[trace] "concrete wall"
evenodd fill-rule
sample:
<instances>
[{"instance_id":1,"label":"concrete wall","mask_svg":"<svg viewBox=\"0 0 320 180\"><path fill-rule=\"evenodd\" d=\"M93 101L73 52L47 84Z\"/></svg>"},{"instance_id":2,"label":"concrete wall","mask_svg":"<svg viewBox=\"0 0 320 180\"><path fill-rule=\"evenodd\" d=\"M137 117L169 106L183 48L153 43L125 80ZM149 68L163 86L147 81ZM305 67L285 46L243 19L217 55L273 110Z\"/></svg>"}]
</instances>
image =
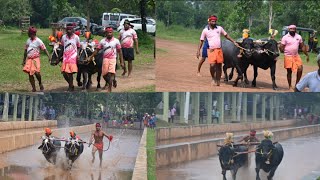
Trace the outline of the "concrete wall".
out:
<instances>
[{"instance_id":1,"label":"concrete wall","mask_svg":"<svg viewBox=\"0 0 320 180\"><path fill-rule=\"evenodd\" d=\"M158 147L156 149L156 157L157 167L161 167L175 164L190 161L209 157L218 154L217 144L223 144L223 138L216 138L214 139L184 143L180 143ZM320 132L320 125L309 125L311 126L306 126L290 128L281 129L273 131L274 135L273 141L279 141L291 138L312 134ZM257 134L258 138L262 139L262 133ZM235 136L235 139L237 139L244 136Z\"/></svg>"},{"instance_id":2,"label":"concrete wall","mask_svg":"<svg viewBox=\"0 0 320 180\"><path fill-rule=\"evenodd\" d=\"M146 180L147 178L147 152L146 148L147 144L146 138L147 140L147 128L144 128L143 135L142 135L139 147L138 154L136 160L134 169L133 173L132 180Z\"/></svg>"},{"instance_id":3,"label":"concrete wall","mask_svg":"<svg viewBox=\"0 0 320 180\"><path fill-rule=\"evenodd\" d=\"M2 153L22 148L36 144L40 144L41 142L41 136L45 135L43 130L38 130L40 131L27 132L19 134L15 134L13 135L0 137L0 153ZM70 132L68 131L73 130L80 134L80 133L84 133L92 131L95 129L95 125L93 123L92 125L78 126L67 128L54 129L52 135L55 136L59 137L63 136L68 137Z\"/></svg>"},{"instance_id":4,"label":"concrete wall","mask_svg":"<svg viewBox=\"0 0 320 180\"><path fill-rule=\"evenodd\" d=\"M158 128L156 132L156 142L164 140L170 140L180 138L184 138L198 136L203 136L215 134L220 133L231 132L242 131L246 131L252 129L257 129L255 130L264 129L268 129L274 127L284 127L293 126L299 121L295 120L283 120L281 121L271 121L259 122L251 123L253 122L243 123L231 123L221 124L211 125L213 124L206 125L186 126L167 128Z\"/></svg>"},{"instance_id":5,"label":"concrete wall","mask_svg":"<svg viewBox=\"0 0 320 180\"><path fill-rule=\"evenodd\" d=\"M14 130L21 129L36 128L53 127L57 127L57 121L55 120L47 120L43 121L17 121L1 122L0 125L0 131Z\"/></svg>"}]
</instances>

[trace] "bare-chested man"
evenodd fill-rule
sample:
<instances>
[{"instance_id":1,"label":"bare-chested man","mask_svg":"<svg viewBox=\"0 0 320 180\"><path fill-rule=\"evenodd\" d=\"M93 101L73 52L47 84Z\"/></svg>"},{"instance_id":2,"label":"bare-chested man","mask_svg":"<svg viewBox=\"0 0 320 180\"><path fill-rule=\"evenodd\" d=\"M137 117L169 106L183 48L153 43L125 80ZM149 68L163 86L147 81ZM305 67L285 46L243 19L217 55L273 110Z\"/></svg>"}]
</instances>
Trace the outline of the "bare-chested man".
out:
<instances>
[{"instance_id":1,"label":"bare-chested man","mask_svg":"<svg viewBox=\"0 0 320 180\"><path fill-rule=\"evenodd\" d=\"M98 149L100 162L100 167L102 166L102 162L103 148L103 138L104 136L108 138L110 142L112 141L113 137L114 136L110 135L108 136L105 132L101 130L101 125L100 123L96 123L96 131L93 132L90 139L89 144L89 148L92 143L93 139L94 141L94 142L92 150L92 157L93 155L92 163L94 163L95 158L95 154Z\"/></svg>"}]
</instances>

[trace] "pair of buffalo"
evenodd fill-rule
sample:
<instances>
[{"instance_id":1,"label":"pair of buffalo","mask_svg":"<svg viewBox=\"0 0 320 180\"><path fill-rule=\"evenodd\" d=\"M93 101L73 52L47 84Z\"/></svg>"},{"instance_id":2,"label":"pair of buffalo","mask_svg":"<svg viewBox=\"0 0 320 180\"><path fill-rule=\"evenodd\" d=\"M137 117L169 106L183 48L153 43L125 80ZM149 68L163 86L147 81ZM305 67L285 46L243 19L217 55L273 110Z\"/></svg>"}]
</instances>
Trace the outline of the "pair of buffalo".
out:
<instances>
[{"instance_id":1,"label":"pair of buffalo","mask_svg":"<svg viewBox=\"0 0 320 180\"><path fill-rule=\"evenodd\" d=\"M256 79L258 75L258 68L266 70L270 68L271 73L272 85L273 89L276 90L277 86L275 82L276 61L275 59L280 55L279 52L278 42L273 39L267 38L256 41L250 38L245 38L240 44L239 42L240 48L235 45L230 41L226 40L222 41L222 47L224 59L224 64L223 69L225 77L224 81L232 80L233 74L233 69L236 68L238 75L233 85L237 86L239 80L244 78L244 83L249 84L246 73L249 65L253 65L254 71L254 78L252 82L252 86L256 88ZM243 49L243 56L240 58L237 57L241 49L239 48ZM227 74L227 68L233 68L229 76Z\"/></svg>"},{"instance_id":2,"label":"pair of buffalo","mask_svg":"<svg viewBox=\"0 0 320 180\"><path fill-rule=\"evenodd\" d=\"M93 74L98 73L97 80L97 89L98 91L101 87L100 83L102 71L103 58L103 54L105 49L101 49L96 55L92 61L89 60L89 57L93 54L95 45L94 43L81 43L81 47L79 52L78 67L78 71L76 81L77 79L78 86L82 86L82 90L90 88L92 83L91 78ZM59 43L55 43L53 47L53 50L50 64L54 66L60 63L63 59L63 55L64 47ZM116 87L117 86L116 81L114 78L113 82L113 86ZM105 88L107 84L110 79L107 79L107 82L105 86ZM83 81L81 81L81 76L83 77Z\"/></svg>"},{"instance_id":3,"label":"pair of buffalo","mask_svg":"<svg viewBox=\"0 0 320 180\"><path fill-rule=\"evenodd\" d=\"M71 168L75 160L80 156L83 151L84 148L83 141L76 139L74 139L62 140L66 142L64 147L61 146L61 140L59 140L54 138L42 137L42 143L39 147L39 148L42 152L47 161L53 164L56 164L57 160L57 156L60 150L60 148L64 148L65 149L65 153L68 161L69 168Z\"/></svg>"},{"instance_id":4,"label":"pair of buffalo","mask_svg":"<svg viewBox=\"0 0 320 180\"><path fill-rule=\"evenodd\" d=\"M270 175L268 175L268 180L272 180L273 177L277 168L281 162L284 154L281 144L277 143L272 143L272 141L268 139L264 139L257 147L255 151L256 173L256 180L260 180L259 172L261 168ZM222 170L223 180L226 180L226 170L230 170L232 174L233 180L235 180L238 169L246 164L248 160L248 147L243 145L236 146L232 146L224 145L219 150L219 159Z\"/></svg>"}]
</instances>

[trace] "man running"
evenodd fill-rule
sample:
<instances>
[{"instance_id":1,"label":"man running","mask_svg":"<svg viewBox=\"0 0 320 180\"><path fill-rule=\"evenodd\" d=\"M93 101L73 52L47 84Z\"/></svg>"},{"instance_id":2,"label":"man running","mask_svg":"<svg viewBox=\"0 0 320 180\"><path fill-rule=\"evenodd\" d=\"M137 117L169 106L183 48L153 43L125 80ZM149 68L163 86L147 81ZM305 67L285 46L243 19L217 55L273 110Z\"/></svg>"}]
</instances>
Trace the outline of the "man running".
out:
<instances>
[{"instance_id":1,"label":"man running","mask_svg":"<svg viewBox=\"0 0 320 180\"><path fill-rule=\"evenodd\" d=\"M92 143L93 139L94 141L94 142L92 150L92 154L93 160L92 158L92 163L94 163L95 159L95 154L97 150L99 152L100 166L101 168L102 164L103 146L103 138L104 136L109 139L110 143L112 141L113 137L114 136L110 135L108 136L105 132L101 130L101 125L100 123L96 123L96 129L92 134L89 143L89 148Z\"/></svg>"},{"instance_id":2,"label":"man running","mask_svg":"<svg viewBox=\"0 0 320 180\"><path fill-rule=\"evenodd\" d=\"M51 58L44 44L41 39L40 39L36 36L37 30L35 27L29 27L28 32L29 39L27 41L25 45L25 48L23 61L22 65L24 66L23 71L29 75L29 81L32 87L32 92L36 92L36 89L34 75L35 75L39 83L40 91L44 91L44 87L41 80L40 67L40 49L44 51L48 57L50 63L51 59Z\"/></svg>"},{"instance_id":3,"label":"man running","mask_svg":"<svg viewBox=\"0 0 320 180\"><path fill-rule=\"evenodd\" d=\"M236 42L236 41L232 39L222 27L217 25L216 23L218 19L215 15L209 17L210 22L208 28L205 28L202 32L200 39L200 43L198 47L197 56L198 59L200 55L200 50L202 46L205 39L206 38L207 39L209 44L208 55L208 60L210 64L210 71L212 78L212 84L213 86L215 82L217 86L220 86L220 82L222 70L223 57L223 53L221 47L221 41L220 36L223 35L229 40L233 42L237 47L239 46Z\"/></svg>"}]
</instances>

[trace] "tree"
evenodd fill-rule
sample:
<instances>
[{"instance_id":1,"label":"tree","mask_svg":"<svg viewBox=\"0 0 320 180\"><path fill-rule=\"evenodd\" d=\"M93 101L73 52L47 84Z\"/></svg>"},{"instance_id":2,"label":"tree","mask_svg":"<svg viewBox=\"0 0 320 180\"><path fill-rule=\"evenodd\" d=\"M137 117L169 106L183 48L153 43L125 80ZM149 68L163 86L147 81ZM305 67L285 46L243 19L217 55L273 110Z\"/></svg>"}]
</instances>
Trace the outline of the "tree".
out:
<instances>
[{"instance_id":1,"label":"tree","mask_svg":"<svg viewBox=\"0 0 320 180\"><path fill-rule=\"evenodd\" d=\"M32 13L32 9L28 1L29 0L9 0L11 1L4 0L0 0L0 5L1 3L0 10L0 20L3 20L4 24L17 25L21 17L26 16L30 16Z\"/></svg>"}]
</instances>

